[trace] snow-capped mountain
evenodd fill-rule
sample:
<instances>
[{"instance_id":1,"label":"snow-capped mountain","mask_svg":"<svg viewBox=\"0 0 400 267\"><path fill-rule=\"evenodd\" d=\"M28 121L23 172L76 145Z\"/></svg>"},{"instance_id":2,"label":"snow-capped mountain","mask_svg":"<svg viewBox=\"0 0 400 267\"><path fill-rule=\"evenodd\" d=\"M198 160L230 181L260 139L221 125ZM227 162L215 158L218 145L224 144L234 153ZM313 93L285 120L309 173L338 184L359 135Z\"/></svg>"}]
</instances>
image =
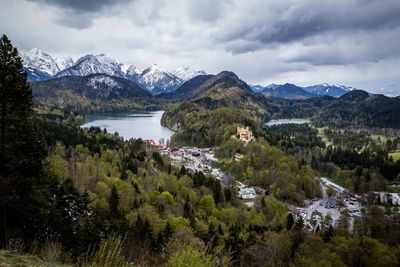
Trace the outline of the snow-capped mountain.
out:
<instances>
[{"instance_id":1,"label":"snow-capped mountain","mask_svg":"<svg viewBox=\"0 0 400 267\"><path fill-rule=\"evenodd\" d=\"M172 74L184 81L186 81L197 76L201 75L205 75L207 74L203 71L197 71L189 67L181 67L172 72Z\"/></svg>"},{"instance_id":2,"label":"snow-capped mountain","mask_svg":"<svg viewBox=\"0 0 400 267\"><path fill-rule=\"evenodd\" d=\"M20 54L23 61L25 67L30 69L33 71L37 70L43 73L47 73L50 76L52 76L60 71L60 67L57 63L55 59L48 54L36 48L35 48L30 51L31 52L26 53L22 52Z\"/></svg>"},{"instance_id":3,"label":"snow-capped mountain","mask_svg":"<svg viewBox=\"0 0 400 267\"><path fill-rule=\"evenodd\" d=\"M70 67L73 66L74 62L72 58L71 57L67 57L65 58L54 58L54 59L58 66L60 70L60 71Z\"/></svg>"},{"instance_id":4,"label":"snow-capped mountain","mask_svg":"<svg viewBox=\"0 0 400 267\"><path fill-rule=\"evenodd\" d=\"M180 85L184 82L183 80L161 68L157 64L153 64L142 72L139 74L137 81L142 87L146 88L154 94L165 92L169 92L173 91Z\"/></svg>"},{"instance_id":5,"label":"snow-capped mountain","mask_svg":"<svg viewBox=\"0 0 400 267\"><path fill-rule=\"evenodd\" d=\"M125 74L122 69L123 69L123 64L119 62L115 59L102 54L98 55L87 55L82 57L75 62L72 66L61 71L55 75L56 78L60 77L69 76L86 76L92 74L100 74L100 73L118 77L125 78Z\"/></svg>"},{"instance_id":6,"label":"snow-capped mountain","mask_svg":"<svg viewBox=\"0 0 400 267\"><path fill-rule=\"evenodd\" d=\"M38 49L34 48L28 53L21 52L21 56L24 62L24 69L28 75L28 80L33 81L37 81L68 76L85 76L93 74L105 74L126 79L133 81L143 88L155 94L174 91L178 87L184 82L196 76L207 74L203 71L197 71L189 67L182 67L175 70L176 71L169 72L154 64L142 71L133 65L129 66L122 64L117 60L104 54L94 55L87 55L80 58L74 63L71 57L63 58L59 58L53 57L46 53Z\"/></svg>"},{"instance_id":7,"label":"snow-capped mountain","mask_svg":"<svg viewBox=\"0 0 400 267\"><path fill-rule=\"evenodd\" d=\"M138 78L142 72L142 71L138 69L135 65L130 65L132 66L127 67L125 71L125 77L130 80L137 82L138 80Z\"/></svg>"},{"instance_id":8,"label":"snow-capped mountain","mask_svg":"<svg viewBox=\"0 0 400 267\"><path fill-rule=\"evenodd\" d=\"M353 90L355 90L355 88L342 85L335 84L333 85L325 83L322 84L305 87L303 87L305 90L318 96L328 96L339 97Z\"/></svg>"}]
</instances>

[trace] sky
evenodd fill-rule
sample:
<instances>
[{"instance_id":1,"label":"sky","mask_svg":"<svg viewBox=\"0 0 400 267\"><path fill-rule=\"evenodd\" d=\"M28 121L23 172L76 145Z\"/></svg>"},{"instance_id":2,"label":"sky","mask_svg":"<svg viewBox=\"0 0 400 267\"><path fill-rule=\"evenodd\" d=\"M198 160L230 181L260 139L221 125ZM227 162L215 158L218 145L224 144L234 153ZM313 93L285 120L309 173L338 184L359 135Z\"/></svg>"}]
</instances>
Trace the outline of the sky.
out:
<instances>
[{"instance_id":1,"label":"sky","mask_svg":"<svg viewBox=\"0 0 400 267\"><path fill-rule=\"evenodd\" d=\"M342 84L386 95L400 95L400 0L213 0L0 0L0 34L6 34L20 50L27 51L36 47L51 55L59 57L71 56L75 59L87 54L106 54L128 65L134 65L142 69L154 63L169 70L182 66L187 66L213 74L226 70L233 71L242 79L251 84L294 83L303 86L322 83Z\"/></svg>"}]
</instances>

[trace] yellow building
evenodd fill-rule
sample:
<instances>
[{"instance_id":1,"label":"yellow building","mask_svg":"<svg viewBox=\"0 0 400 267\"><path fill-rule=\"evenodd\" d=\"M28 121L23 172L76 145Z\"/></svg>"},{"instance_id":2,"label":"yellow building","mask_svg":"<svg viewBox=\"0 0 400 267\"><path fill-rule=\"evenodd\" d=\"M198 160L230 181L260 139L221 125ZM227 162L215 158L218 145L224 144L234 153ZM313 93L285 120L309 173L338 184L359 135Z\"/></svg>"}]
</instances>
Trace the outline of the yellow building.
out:
<instances>
[{"instance_id":1,"label":"yellow building","mask_svg":"<svg viewBox=\"0 0 400 267\"><path fill-rule=\"evenodd\" d=\"M243 143L247 144L251 142L251 141L255 139L252 132L249 127L239 126L237 128L237 132L236 136L232 136L233 138L243 142Z\"/></svg>"}]
</instances>

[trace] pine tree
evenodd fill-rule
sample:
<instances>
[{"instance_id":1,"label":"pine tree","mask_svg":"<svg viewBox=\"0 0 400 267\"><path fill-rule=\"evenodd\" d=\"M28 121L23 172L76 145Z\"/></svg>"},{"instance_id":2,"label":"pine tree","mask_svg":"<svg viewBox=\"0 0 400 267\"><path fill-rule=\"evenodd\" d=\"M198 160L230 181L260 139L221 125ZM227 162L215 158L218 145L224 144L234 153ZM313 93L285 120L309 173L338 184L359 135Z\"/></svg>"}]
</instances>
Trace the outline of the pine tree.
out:
<instances>
[{"instance_id":1,"label":"pine tree","mask_svg":"<svg viewBox=\"0 0 400 267\"><path fill-rule=\"evenodd\" d=\"M291 213L289 213L287 217L287 223L286 227L288 231L289 230L293 227L294 223L294 221L293 214Z\"/></svg>"},{"instance_id":2,"label":"pine tree","mask_svg":"<svg viewBox=\"0 0 400 267\"><path fill-rule=\"evenodd\" d=\"M42 161L46 154L44 143L40 138L34 123L33 101L32 90L27 81L22 62L17 50L6 36L2 35L0 39L0 201L0 243L6 244L8 239L22 236L26 238L34 237L39 227L45 224L46 213L49 206L45 198L49 196L48 186L51 182L43 173Z\"/></svg>"},{"instance_id":3,"label":"pine tree","mask_svg":"<svg viewBox=\"0 0 400 267\"><path fill-rule=\"evenodd\" d=\"M111 218L113 219L117 219L120 217L119 204L119 194L115 184L113 184L109 199L108 203L109 205Z\"/></svg>"},{"instance_id":4,"label":"pine tree","mask_svg":"<svg viewBox=\"0 0 400 267\"><path fill-rule=\"evenodd\" d=\"M41 162L45 155L43 143L39 137L33 122L33 101L32 90L26 79L26 75L23 71L23 64L16 48L12 46L11 42L4 34L0 39L0 132L0 174L7 175L11 174L36 175L42 170Z\"/></svg>"},{"instance_id":5,"label":"pine tree","mask_svg":"<svg viewBox=\"0 0 400 267\"><path fill-rule=\"evenodd\" d=\"M229 235L225 242L226 247L230 252L232 258L232 262L234 266L240 263L240 258L244 243L243 239L240 237L241 227L239 224L233 224L229 229Z\"/></svg>"}]
</instances>

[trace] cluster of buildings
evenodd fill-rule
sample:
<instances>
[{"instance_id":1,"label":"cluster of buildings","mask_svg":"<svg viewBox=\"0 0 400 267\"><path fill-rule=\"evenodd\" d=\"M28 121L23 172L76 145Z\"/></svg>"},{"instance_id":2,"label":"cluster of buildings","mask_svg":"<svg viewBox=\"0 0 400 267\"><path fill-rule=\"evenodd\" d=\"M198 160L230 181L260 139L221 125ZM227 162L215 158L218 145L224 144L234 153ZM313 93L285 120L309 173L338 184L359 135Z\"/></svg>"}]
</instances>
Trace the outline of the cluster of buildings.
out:
<instances>
[{"instance_id":1,"label":"cluster of buildings","mask_svg":"<svg viewBox=\"0 0 400 267\"><path fill-rule=\"evenodd\" d=\"M367 193L367 201L370 203L380 204L384 204L388 203L392 205L399 206L400 204L400 193L397 193L381 192L372 191Z\"/></svg>"},{"instance_id":2,"label":"cluster of buildings","mask_svg":"<svg viewBox=\"0 0 400 267\"><path fill-rule=\"evenodd\" d=\"M157 143L152 139L146 139L148 140L144 140L144 142L145 144L150 146L158 150L166 150L168 148L167 145L159 143Z\"/></svg>"}]
</instances>

